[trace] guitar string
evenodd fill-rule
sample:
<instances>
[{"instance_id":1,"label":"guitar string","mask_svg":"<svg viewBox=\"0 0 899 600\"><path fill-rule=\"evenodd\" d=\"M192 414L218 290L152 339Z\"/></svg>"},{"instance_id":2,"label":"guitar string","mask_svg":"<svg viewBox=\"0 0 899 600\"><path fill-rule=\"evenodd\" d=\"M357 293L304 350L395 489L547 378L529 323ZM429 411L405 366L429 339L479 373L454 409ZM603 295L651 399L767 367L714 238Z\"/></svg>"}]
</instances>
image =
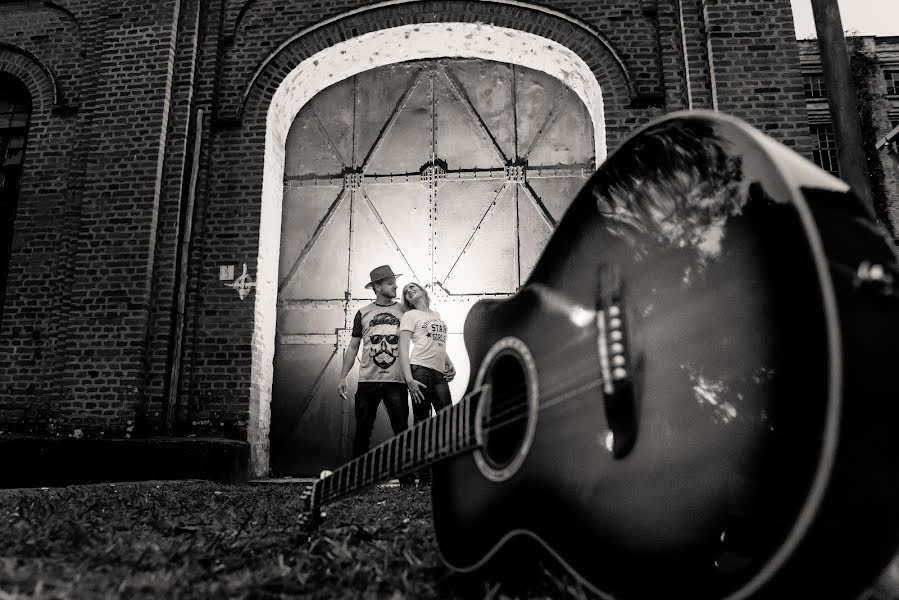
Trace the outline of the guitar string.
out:
<instances>
[{"instance_id":1,"label":"guitar string","mask_svg":"<svg viewBox=\"0 0 899 600\"><path fill-rule=\"evenodd\" d=\"M549 400L538 404L537 411L551 407L567 399L573 394L581 393L602 384L602 380L597 378L587 380L572 387L563 385L556 389L546 389L541 396L550 398ZM498 425L499 419L505 419L511 412L523 409L523 413L529 412L527 404L521 402L527 399L527 392L504 397L507 400L496 405L497 410L490 414L490 418L484 422L484 429L489 431L491 427L498 427L512 421L504 421Z\"/></svg>"},{"instance_id":2,"label":"guitar string","mask_svg":"<svg viewBox=\"0 0 899 600\"><path fill-rule=\"evenodd\" d=\"M525 392L502 397L502 401L497 403L495 411L483 422L482 431L487 432L507 426L519 420L527 418L530 408L527 403L521 403L527 400L528 394ZM537 410L540 411L558 404L588 390L596 387L603 382L599 379L591 379L582 384L566 389L566 385L560 386L558 390L549 389L544 391L542 397L551 396L551 400L538 404ZM472 422L462 422L462 434L448 435L444 432L432 431L431 435L443 437L448 447L465 443L473 435ZM567 349L567 345L550 352L548 358L563 354ZM347 468L355 462L363 460L367 453L340 468ZM441 453L439 446L434 452L435 456ZM424 464L430 464L430 458L426 458ZM414 471L415 467L407 467L407 471ZM469 397L465 396L462 401L470 401ZM393 470L393 465L387 465L389 470ZM362 462L363 474L365 467L364 461ZM450 422L443 425L451 426ZM398 438L392 438L392 442ZM404 472L401 468L398 472Z\"/></svg>"},{"instance_id":3,"label":"guitar string","mask_svg":"<svg viewBox=\"0 0 899 600\"><path fill-rule=\"evenodd\" d=\"M525 392L501 397L501 401L496 404L494 412L489 415L481 428L483 432L489 432L509 425L519 420L527 418L530 408L526 401L529 393ZM550 400L538 404L538 412L566 401L577 395L600 385L603 381L597 377L572 387L569 380L564 380L563 384L555 388L543 390L541 397L549 397ZM474 435L472 414L467 421L463 419L461 435L448 435L445 439L448 446L463 444ZM350 467L357 460L363 468L357 471L364 473L366 467L364 461L369 452L338 468L343 469ZM419 462L423 462L422 466L434 462L430 459L440 454L440 447L434 449L433 457L426 457L424 461L412 461L413 465ZM551 358L562 354L567 350L567 345L552 351L547 358ZM447 408L454 408L467 401L475 408L467 394L460 402ZM407 466L405 470L399 469L400 474L417 470L421 466ZM429 437L445 435L445 433L432 429ZM388 471L393 470L393 465L387 464ZM361 485L367 485L365 477ZM371 483L378 479L372 476ZM337 481L338 488L343 486ZM389 441L395 441L396 437Z\"/></svg>"},{"instance_id":4,"label":"guitar string","mask_svg":"<svg viewBox=\"0 0 899 600\"><path fill-rule=\"evenodd\" d=\"M521 402L527 399L527 392L525 392L503 397L504 401L496 405L494 410L490 416L493 421L506 415L508 410L514 410L520 407L524 406L527 413L527 405ZM541 397L546 397L553 398L558 394L567 394L569 389L574 390L579 388L585 384L594 387L602 383L602 379L589 379L583 383L578 383L573 387L566 389L567 385L571 381L566 379L562 385L555 389L546 389L542 391ZM555 358L567 352L568 348L567 345L550 352L546 359L549 360ZM538 410L552 406L557 403L552 399L547 402L539 404ZM489 425L490 422L485 421L485 425Z\"/></svg>"},{"instance_id":5,"label":"guitar string","mask_svg":"<svg viewBox=\"0 0 899 600\"><path fill-rule=\"evenodd\" d=\"M363 476L361 481L351 481L348 473L345 485L336 472L320 481L325 481L337 476L332 482L328 482L328 490L326 494L323 490L324 501L328 501L333 498L347 493L351 487L360 487L372 484L379 479L383 480L392 475L401 476L409 472L413 472L433 462L441 453L441 447L430 447L427 453L419 455L409 462L395 469L393 464L387 464L385 471L380 477L374 473L369 477L364 477L366 467L363 461L362 469ZM462 419L463 434L447 437L449 444L469 441L474 437L469 420ZM432 439L441 433L432 426L436 423L431 423L432 429L426 433L425 426L421 427L422 436L419 440L424 441L424 437ZM368 453L340 467L341 470L346 469L354 463L363 459L378 449L374 449ZM370 467L375 471L380 470L379 461L390 454L383 454L379 457L375 457L375 463ZM392 438L388 443L395 441L398 438ZM464 407L458 408L464 411Z\"/></svg>"},{"instance_id":6,"label":"guitar string","mask_svg":"<svg viewBox=\"0 0 899 600\"><path fill-rule=\"evenodd\" d=\"M528 405L521 402L527 399L527 392L505 397L505 401L497 405L501 409L491 414L489 419L484 422L483 431L490 431L507 425L517 420L526 418L529 411ZM543 391L542 397L550 397L550 400L538 404L537 412L554 406L590 389L597 387L602 384L602 379L593 378L572 387L563 385L556 389L548 389ZM552 353L560 355L561 351L557 351ZM463 397L463 401L468 398Z\"/></svg>"},{"instance_id":7,"label":"guitar string","mask_svg":"<svg viewBox=\"0 0 899 600\"><path fill-rule=\"evenodd\" d=\"M389 474L392 470L394 475L401 475L415 471L432 462L431 458L436 458L440 453L440 447L430 449L426 456L420 457L413 456L413 460L396 467L391 463L385 465ZM459 421L464 431L462 435L445 436L446 444L450 446L464 442L470 438L470 425L464 418ZM357 487L369 485L380 479L382 480L390 475L364 477L366 465L362 462L362 469L356 473L363 473L362 481L354 482L347 481L347 484L355 483ZM360 462L377 450L376 448L359 457L358 457L343 465L330 475L319 480L324 482L338 475L338 471L349 468L353 463ZM336 491L337 495L343 494L348 490L343 489L343 484L338 477L335 481L337 490L332 490L329 482L329 492L323 494L325 501L329 501L334 495L332 492ZM383 460L390 455L388 450L388 454L383 454L374 460L378 461ZM440 435L438 431L432 429L429 436ZM388 440L388 444L396 441L399 437L395 437ZM458 403L451 408L459 407L458 410L465 410ZM379 464L373 464L371 468L379 469ZM424 432L426 428L422 427L420 431ZM465 436L465 432L469 432L469 436ZM395 455L394 460L399 459ZM405 459L399 458L400 462Z\"/></svg>"},{"instance_id":8,"label":"guitar string","mask_svg":"<svg viewBox=\"0 0 899 600\"><path fill-rule=\"evenodd\" d=\"M539 396L543 398L549 398L549 400L538 404L538 410L550 407L558 403L555 398L560 395L565 399L571 390L579 390L582 386L587 385L587 389L600 385L603 381L598 378L573 381L563 378L556 387L542 390ZM508 415L508 411L524 407L524 412L528 412L526 401L528 395L526 390L517 394L506 396L507 401L497 404L494 411L490 415L491 421L485 421L485 429L489 431L489 425L496 423L498 419L503 418ZM570 344L565 344L549 352L544 358L544 362L551 362L563 355L567 356L571 351ZM598 361L598 356L595 361L585 361L584 369L589 369L591 365ZM575 372L579 372L583 369L574 369Z\"/></svg>"},{"instance_id":9,"label":"guitar string","mask_svg":"<svg viewBox=\"0 0 899 600\"><path fill-rule=\"evenodd\" d=\"M483 431L488 432L507 426L516 421L527 418L530 411L528 404L521 404L521 400L526 400L527 392L510 396L497 405L507 407L491 415L490 419L484 421ZM538 404L538 412L562 403L582 393L599 386L603 382L599 379L593 379L559 394L551 393L554 397L549 401ZM470 441L473 434L473 423L463 421L462 426L464 430L461 434L452 435L445 437L447 446L458 445L468 445L464 443ZM429 458L435 458L441 453L439 447L434 449L433 456L420 460L413 460L404 466L395 470L394 475L402 475L419 469L432 462ZM356 486L373 484L379 477L362 478ZM363 460L367 453L345 464L339 469L345 469L355 462ZM441 432L432 429L431 434L440 436ZM388 472L393 471L393 465L388 465ZM470 401L470 397L465 396L462 401ZM338 482L338 493L344 493L339 490L342 485ZM566 389L563 385L560 391ZM393 438L389 441L397 440Z\"/></svg>"},{"instance_id":10,"label":"guitar string","mask_svg":"<svg viewBox=\"0 0 899 600\"><path fill-rule=\"evenodd\" d=\"M502 397L503 401L495 405L499 410L494 411L484 422L482 430L488 432L510 424L515 421L526 418L529 408L527 404L521 402L527 399L527 392ZM567 400L574 396L599 386L603 381L597 378L586 381L578 385L571 387L563 385L557 389L546 389L542 395L552 397L549 401L539 403L537 409L539 411L549 408ZM447 438L447 442L456 442L463 441L470 432L467 431L461 435ZM463 427L467 429L471 427L473 423L464 423ZM471 401L467 395L462 401ZM346 465L347 466L359 459L355 459Z\"/></svg>"}]
</instances>

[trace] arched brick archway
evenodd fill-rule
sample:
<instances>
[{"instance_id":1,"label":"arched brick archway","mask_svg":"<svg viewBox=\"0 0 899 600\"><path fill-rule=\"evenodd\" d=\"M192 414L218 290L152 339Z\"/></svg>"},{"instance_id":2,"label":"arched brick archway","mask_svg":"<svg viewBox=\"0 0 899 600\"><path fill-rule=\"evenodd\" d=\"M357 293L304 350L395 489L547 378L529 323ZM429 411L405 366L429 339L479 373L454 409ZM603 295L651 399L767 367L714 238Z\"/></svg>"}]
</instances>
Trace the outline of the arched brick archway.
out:
<instances>
[{"instance_id":1,"label":"arched brick archway","mask_svg":"<svg viewBox=\"0 0 899 600\"><path fill-rule=\"evenodd\" d=\"M392 27L359 35L310 53L310 41L299 37L291 47L279 49L275 58L264 67L246 96L242 125L255 130L265 127L265 155L262 177L256 295L251 349L252 353L248 432L253 472L260 476L268 472L271 387L273 372L279 247L281 222L285 138L296 114L316 93L345 78L374 67L417 59L453 56L503 61L546 72L570 87L583 101L593 119L597 163L606 156L606 116L621 109L629 97L628 81L620 62L598 42L592 49L591 64L572 49L552 40L524 30L535 28L530 25L517 29L474 23L437 21Z\"/></svg>"},{"instance_id":2,"label":"arched brick archway","mask_svg":"<svg viewBox=\"0 0 899 600\"><path fill-rule=\"evenodd\" d=\"M22 202L20 189L31 189L33 180L41 175L39 168L32 168L28 160L29 147L39 146L47 136L52 110L59 100L59 92L54 73L35 56L25 50L6 44L0 44L0 74L21 85L23 96L27 95L30 105L26 122L16 129L6 129L0 141L0 149L7 155L7 144L15 142L19 147L17 164L7 168L14 168L16 173L13 189L0 190L0 217L4 221L0 226L0 323L7 327L16 316L16 308L10 304L21 302L16 292L21 288L28 288L23 282L26 278L24 266L10 259L13 234L16 224L29 221L30 205Z\"/></svg>"},{"instance_id":3,"label":"arched brick archway","mask_svg":"<svg viewBox=\"0 0 899 600\"><path fill-rule=\"evenodd\" d=\"M10 74L20 80L27 87L32 99L32 126L37 126L40 119L48 119L53 108L61 102L59 88L54 73L36 57L27 51L8 44L0 43L0 71Z\"/></svg>"},{"instance_id":4,"label":"arched brick archway","mask_svg":"<svg viewBox=\"0 0 899 600\"><path fill-rule=\"evenodd\" d=\"M602 33L583 21L549 7L516 0L472 0L463 2L436 0L386 0L358 7L320 21L286 36L274 49L260 54L259 41L243 45L241 31L245 21L249 21L257 5L254 0L233 0L226 9L225 40L235 45L229 54L242 47L248 54L229 66L227 62L222 76L219 115L226 120L241 121L266 108L280 82L294 67L315 54L339 43L386 28L429 23L480 23L529 33L564 46L584 61L603 90L606 112L612 116L629 105L637 96L629 68L614 46ZM250 55L263 57L250 60Z\"/></svg>"}]
</instances>

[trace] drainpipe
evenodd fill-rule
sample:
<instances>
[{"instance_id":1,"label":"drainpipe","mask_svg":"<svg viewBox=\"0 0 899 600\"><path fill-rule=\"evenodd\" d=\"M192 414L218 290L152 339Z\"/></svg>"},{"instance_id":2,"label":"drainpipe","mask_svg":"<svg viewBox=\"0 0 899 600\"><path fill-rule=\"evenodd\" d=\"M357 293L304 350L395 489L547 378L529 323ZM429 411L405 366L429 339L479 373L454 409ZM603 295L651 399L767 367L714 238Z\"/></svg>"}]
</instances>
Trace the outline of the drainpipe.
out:
<instances>
[{"instance_id":1,"label":"drainpipe","mask_svg":"<svg viewBox=\"0 0 899 600\"><path fill-rule=\"evenodd\" d=\"M855 86L852 80L847 46L844 36L837 0L812 0L812 5L831 118L836 136L839 163L842 177L872 213L874 212L866 159L861 131Z\"/></svg>"},{"instance_id":2,"label":"drainpipe","mask_svg":"<svg viewBox=\"0 0 899 600\"><path fill-rule=\"evenodd\" d=\"M709 0L703 0L702 7L703 27L705 31L710 84L711 106L713 111L718 111L718 104L716 75L713 56L713 33L711 29L708 12Z\"/></svg>"},{"instance_id":3,"label":"drainpipe","mask_svg":"<svg viewBox=\"0 0 899 600\"><path fill-rule=\"evenodd\" d=\"M173 432L174 418L179 395L182 351L188 278L189 253L202 142L204 118L204 109L198 109L195 124L195 135L193 145L193 153L186 204L184 208L184 222L178 250L179 260L177 276L178 285L171 350L171 362L169 371L168 390L166 409L165 430L170 436Z\"/></svg>"},{"instance_id":4,"label":"drainpipe","mask_svg":"<svg viewBox=\"0 0 899 600\"><path fill-rule=\"evenodd\" d=\"M205 0L197 0L191 25L192 29L189 57L190 63L185 112L186 122L186 137L181 165L181 187L179 191L179 211L176 227L180 229L180 239L176 242L175 259L176 265L172 312L172 325L170 329L167 376L165 390L166 399L162 424L164 434L173 435L180 384L181 360L183 340L189 242L191 235L203 128L203 109L198 110L194 122L194 134L190 175L187 179L187 154L192 150L189 136L196 84L198 52ZM185 2L178 0L179 7ZM179 8L179 16L184 16Z\"/></svg>"},{"instance_id":5,"label":"drainpipe","mask_svg":"<svg viewBox=\"0 0 899 600\"><path fill-rule=\"evenodd\" d=\"M683 4L683 0L677 0L678 17L681 36L682 51L683 53L682 58L684 63L684 67L688 110L693 110L693 102L692 85L690 72L690 68L684 18Z\"/></svg>"},{"instance_id":6,"label":"drainpipe","mask_svg":"<svg viewBox=\"0 0 899 600\"><path fill-rule=\"evenodd\" d=\"M876 143L876 150L885 150L888 156L892 161L897 171L897 176L899 176L899 124ZM899 232L899 220L893 219L893 231ZM894 239L894 243L899 247L899 237Z\"/></svg>"}]
</instances>

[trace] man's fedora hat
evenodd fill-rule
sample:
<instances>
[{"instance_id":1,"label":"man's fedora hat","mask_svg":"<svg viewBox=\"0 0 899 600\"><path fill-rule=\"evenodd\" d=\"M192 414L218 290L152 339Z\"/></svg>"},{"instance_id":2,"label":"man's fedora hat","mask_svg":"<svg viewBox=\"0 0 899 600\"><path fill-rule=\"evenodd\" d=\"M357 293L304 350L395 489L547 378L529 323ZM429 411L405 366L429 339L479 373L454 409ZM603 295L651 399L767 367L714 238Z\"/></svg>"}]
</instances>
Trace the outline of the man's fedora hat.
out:
<instances>
[{"instance_id":1,"label":"man's fedora hat","mask_svg":"<svg viewBox=\"0 0 899 600\"><path fill-rule=\"evenodd\" d=\"M399 278L402 274L394 274L390 266L388 265L383 265L377 267L370 272L370 282L364 288L371 288L374 283L389 277Z\"/></svg>"}]
</instances>

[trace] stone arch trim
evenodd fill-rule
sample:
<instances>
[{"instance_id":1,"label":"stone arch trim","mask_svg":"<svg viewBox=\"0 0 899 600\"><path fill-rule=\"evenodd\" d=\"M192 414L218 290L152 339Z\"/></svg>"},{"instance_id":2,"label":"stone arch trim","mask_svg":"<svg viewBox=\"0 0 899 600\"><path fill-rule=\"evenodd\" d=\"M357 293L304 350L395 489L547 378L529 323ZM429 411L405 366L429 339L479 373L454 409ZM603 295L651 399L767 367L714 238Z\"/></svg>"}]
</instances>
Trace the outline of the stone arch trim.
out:
<instances>
[{"instance_id":1,"label":"stone arch trim","mask_svg":"<svg viewBox=\"0 0 899 600\"><path fill-rule=\"evenodd\" d=\"M530 33L555 42L567 48L583 59L590 68L603 90L605 104L611 110L626 107L636 94L627 66L610 41L585 22L546 7L513 0L450 2L439 0L389 0L349 11L306 28L287 38L261 61L245 86L235 107L232 101L231 113L221 115L227 120L242 121L250 103L266 108L281 82L294 66L327 47L385 28L428 23L481 23ZM245 14L253 0L249 0L240 7L239 15ZM240 23L235 19L234 32Z\"/></svg>"},{"instance_id":2,"label":"stone arch trim","mask_svg":"<svg viewBox=\"0 0 899 600\"><path fill-rule=\"evenodd\" d=\"M537 12L555 16L563 21L567 21L589 32L603 43L613 54L624 69L624 64L608 40L588 24L574 17L548 7L529 3L518 0L481 0L479 4L492 4L523 8ZM240 25L244 17L249 11L256 0L227 0L223 30L225 40L231 43L237 36ZM308 32L327 25L340 19L386 7L408 4L421 3L421 0L383 0L369 5L350 10L336 17L328 19L303 30L294 36L301 36ZM446 7L452 9L457 7Z\"/></svg>"},{"instance_id":3,"label":"stone arch trim","mask_svg":"<svg viewBox=\"0 0 899 600\"><path fill-rule=\"evenodd\" d=\"M27 87L32 99L32 114L35 116L46 113L62 104L60 90L56 76L49 66L29 51L4 42L0 42L0 70L12 74L21 80Z\"/></svg>"}]
</instances>

